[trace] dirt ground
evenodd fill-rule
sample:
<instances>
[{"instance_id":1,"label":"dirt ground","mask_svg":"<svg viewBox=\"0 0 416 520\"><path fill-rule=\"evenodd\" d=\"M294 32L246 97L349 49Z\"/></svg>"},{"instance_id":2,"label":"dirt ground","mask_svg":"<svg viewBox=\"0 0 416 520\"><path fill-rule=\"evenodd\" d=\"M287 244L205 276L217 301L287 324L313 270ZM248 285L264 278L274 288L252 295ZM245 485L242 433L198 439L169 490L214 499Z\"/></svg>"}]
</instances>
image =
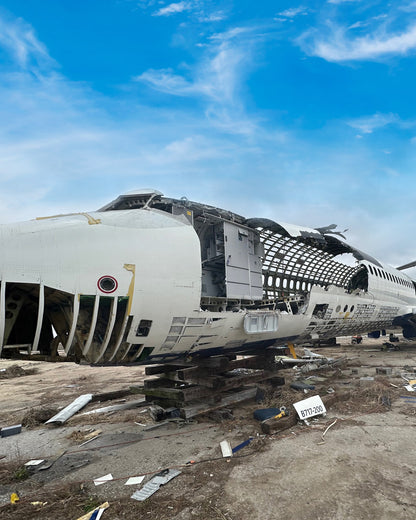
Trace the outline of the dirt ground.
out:
<instances>
[{"instance_id":1,"label":"dirt ground","mask_svg":"<svg viewBox=\"0 0 416 520\"><path fill-rule=\"evenodd\" d=\"M149 518L153 520L183 520L354 519L416 519L416 493L414 483L416 460L414 445L416 421L416 393L407 391L402 374L411 374L416 368L416 343L400 341L400 350L380 350L385 337L379 340L364 338L363 344L351 345L350 338L341 338L339 346L314 350L321 355L347 359L338 369L309 372L302 379L311 375L322 378L308 394L290 388L290 382L300 377L297 369L285 369L278 373L286 379L286 386L273 388L259 385L267 393L261 405L253 400L227 408L226 413L214 413L188 421L176 420L160 425L152 420L147 405L110 413L82 414L100 407L141 400L140 394L127 394L129 387L144 383L144 367L108 367L98 368L67 363L56 364L31 361L0 361L0 428L23 423L21 434L0 438L0 519L77 519L103 502L109 503L102 520ZM309 425L300 422L279 433L266 436L253 416L255 409L285 406L295 414L292 404L313 395L329 398L326 415L309 420ZM89 393L96 395L126 389L126 396L102 402L93 401L62 425L44 425L45 421L80 395ZM158 472L167 468L177 469L182 472L143 503L129 498ZM228 459L221 456L220 442L227 439L233 448L251 437L251 442ZM26 461L43 458L53 466L43 471L25 466ZM146 476L142 484L130 486L124 484L130 476ZM93 481L110 473L114 479L96 487ZM19 494L19 501L11 505L12 493ZM382 367L392 372L379 374Z\"/></svg>"}]
</instances>

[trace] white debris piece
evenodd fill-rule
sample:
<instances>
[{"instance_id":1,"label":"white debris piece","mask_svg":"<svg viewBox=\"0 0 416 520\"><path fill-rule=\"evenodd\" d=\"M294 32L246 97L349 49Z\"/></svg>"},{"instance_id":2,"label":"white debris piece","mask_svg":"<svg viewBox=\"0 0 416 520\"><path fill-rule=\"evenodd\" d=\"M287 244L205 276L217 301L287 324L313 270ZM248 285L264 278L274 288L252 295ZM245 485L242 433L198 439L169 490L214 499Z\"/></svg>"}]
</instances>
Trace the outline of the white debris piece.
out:
<instances>
[{"instance_id":1,"label":"white debris piece","mask_svg":"<svg viewBox=\"0 0 416 520\"><path fill-rule=\"evenodd\" d=\"M109 481L113 480L113 477L111 473L104 476L94 480L94 481L95 486L101 485Z\"/></svg>"},{"instance_id":2,"label":"white debris piece","mask_svg":"<svg viewBox=\"0 0 416 520\"><path fill-rule=\"evenodd\" d=\"M137 485L141 483L144 480L145 476L143 475L144 476L130 477L125 483L125 485Z\"/></svg>"},{"instance_id":3,"label":"white debris piece","mask_svg":"<svg viewBox=\"0 0 416 520\"><path fill-rule=\"evenodd\" d=\"M227 458L228 457L232 457L232 449L229 441L225 440L220 442L220 445L223 457Z\"/></svg>"},{"instance_id":4,"label":"white debris piece","mask_svg":"<svg viewBox=\"0 0 416 520\"><path fill-rule=\"evenodd\" d=\"M44 462L44 459L33 459L35 460L31 460L26 463L25 462L25 466L36 466Z\"/></svg>"}]
</instances>

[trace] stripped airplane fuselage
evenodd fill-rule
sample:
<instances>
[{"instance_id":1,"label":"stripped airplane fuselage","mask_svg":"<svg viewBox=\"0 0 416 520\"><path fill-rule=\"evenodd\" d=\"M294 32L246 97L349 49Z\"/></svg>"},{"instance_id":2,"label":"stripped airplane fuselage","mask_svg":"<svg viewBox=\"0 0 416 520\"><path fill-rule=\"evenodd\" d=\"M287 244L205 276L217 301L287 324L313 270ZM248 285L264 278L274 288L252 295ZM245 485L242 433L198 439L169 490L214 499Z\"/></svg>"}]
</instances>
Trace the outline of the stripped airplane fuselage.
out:
<instances>
[{"instance_id":1,"label":"stripped airplane fuselage","mask_svg":"<svg viewBox=\"0 0 416 520\"><path fill-rule=\"evenodd\" d=\"M260 219L247 219L230 212L190 201L165 198L159 192L143 191L122 196L97 212L59 216L0 226L1 258L0 315L0 352L5 358L23 350L29 353L40 352L48 359L55 359L59 353L94 364L152 363L222 353L258 352L266 347L380 330L393 325L402 325L406 337L416 337L414 321L416 306L415 284L405 274L381 263L351 247L328 232ZM355 255L355 266L348 265L339 258L346 253Z\"/></svg>"}]
</instances>

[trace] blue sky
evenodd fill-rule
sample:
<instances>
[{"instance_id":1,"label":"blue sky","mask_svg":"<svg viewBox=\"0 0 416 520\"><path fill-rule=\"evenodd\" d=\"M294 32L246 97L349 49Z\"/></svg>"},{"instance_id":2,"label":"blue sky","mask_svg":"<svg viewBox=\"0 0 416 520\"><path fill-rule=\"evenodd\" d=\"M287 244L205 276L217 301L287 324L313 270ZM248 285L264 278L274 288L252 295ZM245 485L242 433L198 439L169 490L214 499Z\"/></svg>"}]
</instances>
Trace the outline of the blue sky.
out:
<instances>
[{"instance_id":1,"label":"blue sky","mask_svg":"<svg viewBox=\"0 0 416 520\"><path fill-rule=\"evenodd\" d=\"M57 213L97 209L123 192L140 187L154 187L168 196L187 198L231 209L248 217L259 216L316 227L335 223L347 231L348 242L395 266L416 259L415 221L416 153L416 1L325 0L296 3L285 1L184 0L175 2L147 0L0 0L0 222L6 222Z\"/></svg>"}]
</instances>

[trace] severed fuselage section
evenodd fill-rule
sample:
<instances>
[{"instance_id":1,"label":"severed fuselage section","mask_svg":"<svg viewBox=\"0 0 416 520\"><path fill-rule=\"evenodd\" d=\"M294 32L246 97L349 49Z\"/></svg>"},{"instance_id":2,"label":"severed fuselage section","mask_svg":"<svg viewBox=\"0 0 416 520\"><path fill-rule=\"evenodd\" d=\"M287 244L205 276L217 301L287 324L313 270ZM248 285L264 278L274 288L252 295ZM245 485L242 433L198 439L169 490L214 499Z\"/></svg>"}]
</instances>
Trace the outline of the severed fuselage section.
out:
<instances>
[{"instance_id":1,"label":"severed fuselage section","mask_svg":"<svg viewBox=\"0 0 416 520\"><path fill-rule=\"evenodd\" d=\"M355 249L336 237L332 227L317 230L258 218L247 219L232 212L183 199L170 199L151 189L123 195L97 212L48 217L27 222L0 226L1 258L0 313L0 350L2 358L36 354L50 360L66 358L96 364L152 363L224 353L253 353L273 345L317 340L378 330L394 325L402 326L406 337L415 337L416 294L414 282L400 271L385 265ZM354 258L354 262L345 263L345 255Z\"/></svg>"}]
</instances>

